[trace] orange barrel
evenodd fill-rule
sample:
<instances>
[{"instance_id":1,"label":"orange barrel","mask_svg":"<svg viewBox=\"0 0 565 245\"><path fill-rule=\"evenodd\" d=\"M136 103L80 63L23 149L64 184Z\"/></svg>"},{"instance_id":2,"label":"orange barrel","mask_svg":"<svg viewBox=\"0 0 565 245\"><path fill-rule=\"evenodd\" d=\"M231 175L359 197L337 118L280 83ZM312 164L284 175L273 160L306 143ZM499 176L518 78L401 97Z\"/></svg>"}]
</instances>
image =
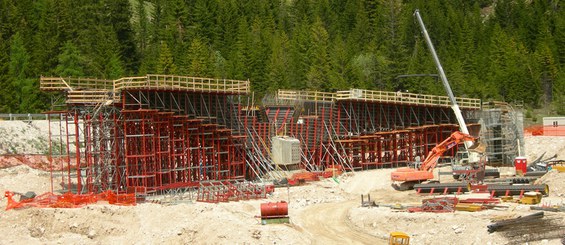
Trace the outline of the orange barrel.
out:
<instances>
[{"instance_id":1,"label":"orange barrel","mask_svg":"<svg viewBox=\"0 0 565 245\"><path fill-rule=\"evenodd\" d=\"M527 171L527 161L526 157L519 157L521 156L514 158L514 163L516 172L521 171L522 174L525 174Z\"/></svg>"},{"instance_id":2,"label":"orange barrel","mask_svg":"<svg viewBox=\"0 0 565 245\"><path fill-rule=\"evenodd\" d=\"M261 209L261 216L262 218L266 218L273 217L273 218L278 217L283 217L288 215L288 203L287 203L283 201L279 202L276 202L262 203L260 207Z\"/></svg>"}]
</instances>

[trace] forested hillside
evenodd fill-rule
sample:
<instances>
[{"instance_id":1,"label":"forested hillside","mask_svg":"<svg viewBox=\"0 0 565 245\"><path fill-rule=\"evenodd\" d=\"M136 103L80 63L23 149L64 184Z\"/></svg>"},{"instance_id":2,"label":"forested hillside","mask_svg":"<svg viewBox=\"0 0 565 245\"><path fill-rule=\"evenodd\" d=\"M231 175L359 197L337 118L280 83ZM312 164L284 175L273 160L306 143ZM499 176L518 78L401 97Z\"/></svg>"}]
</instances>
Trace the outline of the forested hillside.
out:
<instances>
[{"instance_id":1,"label":"forested hillside","mask_svg":"<svg viewBox=\"0 0 565 245\"><path fill-rule=\"evenodd\" d=\"M414 9L419 9L456 95L475 97L487 100L520 101L530 107L551 106L558 113L565 114L565 15L562 2L554 0L245 0L0 0L0 113L36 112L48 109L50 99L39 91L39 75L107 78L156 73L250 80L257 97L280 88L333 91L354 88L360 88L436 94L445 95L442 84L429 77L395 79L396 75L436 73L434 64L413 16Z\"/></svg>"}]
</instances>

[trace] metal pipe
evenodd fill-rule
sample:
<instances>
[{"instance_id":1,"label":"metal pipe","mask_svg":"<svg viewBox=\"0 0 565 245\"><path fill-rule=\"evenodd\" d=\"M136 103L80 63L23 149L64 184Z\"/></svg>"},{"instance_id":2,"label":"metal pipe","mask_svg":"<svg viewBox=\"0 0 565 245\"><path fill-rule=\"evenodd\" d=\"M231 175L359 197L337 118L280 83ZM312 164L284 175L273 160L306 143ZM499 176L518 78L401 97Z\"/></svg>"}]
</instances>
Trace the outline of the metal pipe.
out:
<instances>
[{"instance_id":1,"label":"metal pipe","mask_svg":"<svg viewBox=\"0 0 565 245\"><path fill-rule=\"evenodd\" d=\"M418 184L414 185L414 189L418 191L420 193L429 193L433 191L435 193L448 193L467 192L471 191L471 186L469 183L463 182L459 182L457 183L444 183L422 184Z\"/></svg>"},{"instance_id":2,"label":"metal pipe","mask_svg":"<svg viewBox=\"0 0 565 245\"><path fill-rule=\"evenodd\" d=\"M485 177L489 177L500 178L500 173L498 169L485 169Z\"/></svg>"},{"instance_id":3,"label":"metal pipe","mask_svg":"<svg viewBox=\"0 0 565 245\"><path fill-rule=\"evenodd\" d=\"M541 185L493 185L489 184L487 188L488 192L495 196L518 195L520 195L526 192L532 191L536 191L539 192L544 195L548 195L549 193L549 186L545 184Z\"/></svg>"},{"instance_id":4,"label":"metal pipe","mask_svg":"<svg viewBox=\"0 0 565 245\"><path fill-rule=\"evenodd\" d=\"M524 174L524 176L528 177L541 176L545 175L548 172L544 171L529 171Z\"/></svg>"}]
</instances>

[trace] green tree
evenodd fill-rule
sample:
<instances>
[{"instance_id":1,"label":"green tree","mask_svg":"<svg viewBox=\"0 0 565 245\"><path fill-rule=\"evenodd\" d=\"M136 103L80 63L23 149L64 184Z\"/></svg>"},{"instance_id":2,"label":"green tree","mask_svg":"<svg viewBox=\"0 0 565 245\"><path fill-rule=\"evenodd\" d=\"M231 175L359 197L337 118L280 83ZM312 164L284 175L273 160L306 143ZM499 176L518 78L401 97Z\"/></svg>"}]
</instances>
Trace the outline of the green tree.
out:
<instances>
[{"instance_id":1,"label":"green tree","mask_svg":"<svg viewBox=\"0 0 565 245\"><path fill-rule=\"evenodd\" d=\"M294 89L308 89L306 82L307 78L306 75L309 70L310 63L309 54L309 50L311 46L311 34L310 25L304 20L297 24L292 33L288 34L291 36L290 45L290 51L291 61L289 65L293 72L290 79L293 82L289 85Z\"/></svg>"},{"instance_id":2,"label":"green tree","mask_svg":"<svg viewBox=\"0 0 565 245\"><path fill-rule=\"evenodd\" d=\"M60 47L59 34L57 26L57 18L55 10L55 6L56 4L54 0L43 0L36 4L40 17L37 29L37 31L34 36L34 40L31 55L32 59L30 61L32 67L33 73L46 75L51 73L53 69L57 64L57 56Z\"/></svg>"},{"instance_id":3,"label":"green tree","mask_svg":"<svg viewBox=\"0 0 565 245\"><path fill-rule=\"evenodd\" d=\"M12 111L12 103L14 95L12 87L12 77L9 73L10 59L8 41L2 39L4 38L0 34L0 112L5 113Z\"/></svg>"},{"instance_id":4,"label":"green tree","mask_svg":"<svg viewBox=\"0 0 565 245\"><path fill-rule=\"evenodd\" d=\"M188 71L188 75L192 76L207 77L211 75L210 69L211 67L211 54L208 47L200 38L197 37L192 40L189 50L188 48L188 64L189 66Z\"/></svg>"},{"instance_id":5,"label":"green tree","mask_svg":"<svg viewBox=\"0 0 565 245\"><path fill-rule=\"evenodd\" d=\"M111 54L106 58L106 62L113 63L113 67L111 73L115 73L116 69L122 70L122 62L128 73L136 72L139 67L139 58L136 47L135 36L131 23L132 13L129 0L105 0L106 11L109 16L109 18L104 19L108 21L106 25L111 26L116 37L118 49L118 53ZM116 67L118 64L120 68Z\"/></svg>"},{"instance_id":6,"label":"green tree","mask_svg":"<svg viewBox=\"0 0 565 245\"><path fill-rule=\"evenodd\" d=\"M402 2L399 0L380 0L379 4L384 10L379 12L379 19L377 33L383 33L374 39L381 44L374 44L377 49L381 50L389 62L387 69L384 73L384 78L381 82L386 81L388 89L397 89L402 86L399 84L392 84L388 86L396 75L403 74L406 69L406 65L408 53L404 41L404 33L403 28L407 25L403 25L402 10Z\"/></svg>"},{"instance_id":7,"label":"green tree","mask_svg":"<svg viewBox=\"0 0 565 245\"><path fill-rule=\"evenodd\" d=\"M548 44L545 42L540 42L535 53L535 58L537 65L534 70L538 71L537 78L539 79L543 93L543 101L546 106L553 102L554 83L556 82L558 74L558 68Z\"/></svg>"},{"instance_id":8,"label":"green tree","mask_svg":"<svg viewBox=\"0 0 565 245\"><path fill-rule=\"evenodd\" d=\"M329 44L329 36L320 18L317 18L311 28L311 34L312 42L308 52L308 56L310 63L309 69L306 75L308 88L315 90L322 90L326 91L332 89L329 85L330 62L328 50Z\"/></svg>"},{"instance_id":9,"label":"green tree","mask_svg":"<svg viewBox=\"0 0 565 245\"><path fill-rule=\"evenodd\" d=\"M148 4L143 0L136 0L135 5L135 9L133 17L135 36L135 40L138 51L139 50L140 54L144 54L147 50L149 43L150 39L149 18L148 20L147 6Z\"/></svg>"},{"instance_id":10,"label":"green tree","mask_svg":"<svg viewBox=\"0 0 565 245\"><path fill-rule=\"evenodd\" d=\"M62 52L58 55L57 60L58 58L58 64L55 69L55 75L63 77L80 77L85 75L83 68L84 62L85 62L78 49L71 41L67 41L63 47Z\"/></svg>"},{"instance_id":11,"label":"green tree","mask_svg":"<svg viewBox=\"0 0 565 245\"><path fill-rule=\"evenodd\" d=\"M176 65L174 64L172 55L170 51L166 42L162 42L159 53L159 57L156 69L157 74L175 74L176 70Z\"/></svg>"},{"instance_id":12,"label":"green tree","mask_svg":"<svg viewBox=\"0 0 565 245\"><path fill-rule=\"evenodd\" d=\"M253 47L248 49L248 58L246 61L246 66L249 71L249 79L255 82L252 85L255 91L262 95L266 90L268 86L265 79L265 60L268 60L269 50L267 43L269 43L269 39L268 41L263 34L263 27L260 19L256 18L252 22L250 36L247 47Z\"/></svg>"},{"instance_id":13,"label":"green tree","mask_svg":"<svg viewBox=\"0 0 565 245\"><path fill-rule=\"evenodd\" d=\"M9 69L9 73L13 78L18 79L23 79L27 77L29 72L28 68L29 64L29 60L30 58L25 46L22 35L18 32L12 37L10 45L10 56Z\"/></svg>"},{"instance_id":14,"label":"green tree","mask_svg":"<svg viewBox=\"0 0 565 245\"><path fill-rule=\"evenodd\" d=\"M29 61L30 57L24 45L22 36L18 32L13 37L10 43L10 52L9 69L8 73L12 83L10 88L13 88L14 95L8 103L8 112L38 112L45 108L46 105L45 100L38 88L39 88L38 80L34 78L30 79L28 78L29 74Z\"/></svg>"},{"instance_id":15,"label":"green tree","mask_svg":"<svg viewBox=\"0 0 565 245\"><path fill-rule=\"evenodd\" d=\"M349 64L349 56L347 52L346 44L340 36L338 35L334 41L331 50L331 67L329 76L330 90L334 91L339 90L344 90L348 89L353 85L348 82L352 79L350 75L351 71Z\"/></svg>"},{"instance_id":16,"label":"green tree","mask_svg":"<svg viewBox=\"0 0 565 245\"><path fill-rule=\"evenodd\" d=\"M248 44L250 39L250 35L248 29L248 24L246 18L241 18L239 22L238 27L235 44L230 54L230 69L229 75L236 79L240 79L244 80L249 79L249 74L247 65L249 54L249 49Z\"/></svg>"},{"instance_id":17,"label":"green tree","mask_svg":"<svg viewBox=\"0 0 565 245\"><path fill-rule=\"evenodd\" d=\"M290 88L290 70L289 66L290 58L288 54L289 52L289 47L290 43L286 34L284 31L277 31L274 35L272 48L268 63L266 68L267 72L266 81L268 85L267 91L273 92L280 88L284 88L286 89Z\"/></svg>"}]
</instances>

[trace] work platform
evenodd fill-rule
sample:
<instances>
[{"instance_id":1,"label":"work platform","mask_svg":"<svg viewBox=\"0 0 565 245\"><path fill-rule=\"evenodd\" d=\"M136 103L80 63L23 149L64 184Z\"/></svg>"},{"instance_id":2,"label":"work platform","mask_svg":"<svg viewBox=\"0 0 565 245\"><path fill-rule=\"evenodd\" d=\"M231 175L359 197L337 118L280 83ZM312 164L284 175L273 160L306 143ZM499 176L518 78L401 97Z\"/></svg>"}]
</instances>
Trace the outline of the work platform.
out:
<instances>
[{"instance_id":1,"label":"work platform","mask_svg":"<svg viewBox=\"0 0 565 245\"><path fill-rule=\"evenodd\" d=\"M250 91L250 85L248 81L181 76L171 75L151 75L121 78L116 80L110 80L83 78L40 77L40 89L44 91L66 91L68 94L66 102L72 104L118 103L121 103L121 92L128 90L142 90L165 91L190 92L210 93L233 94L248 94Z\"/></svg>"},{"instance_id":2,"label":"work platform","mask_svg":"<svg viewBox=\"0 0 565 245\"><path fill-rule=\"evenodd\" d=\"M332 102L343 100L386 103L425 106L451 107L451 103L448 96L443 96L419 94L412 93L379 91L358 89L349 89L351 90L339 91L333 93L329 92L309 91L283 90L278 90L278 99L283 100L300 100L309 101ZM481 101L480 99L456 97L456 100L460 108L469 109L481 109Z\"/></svg>"}]
</instances>

